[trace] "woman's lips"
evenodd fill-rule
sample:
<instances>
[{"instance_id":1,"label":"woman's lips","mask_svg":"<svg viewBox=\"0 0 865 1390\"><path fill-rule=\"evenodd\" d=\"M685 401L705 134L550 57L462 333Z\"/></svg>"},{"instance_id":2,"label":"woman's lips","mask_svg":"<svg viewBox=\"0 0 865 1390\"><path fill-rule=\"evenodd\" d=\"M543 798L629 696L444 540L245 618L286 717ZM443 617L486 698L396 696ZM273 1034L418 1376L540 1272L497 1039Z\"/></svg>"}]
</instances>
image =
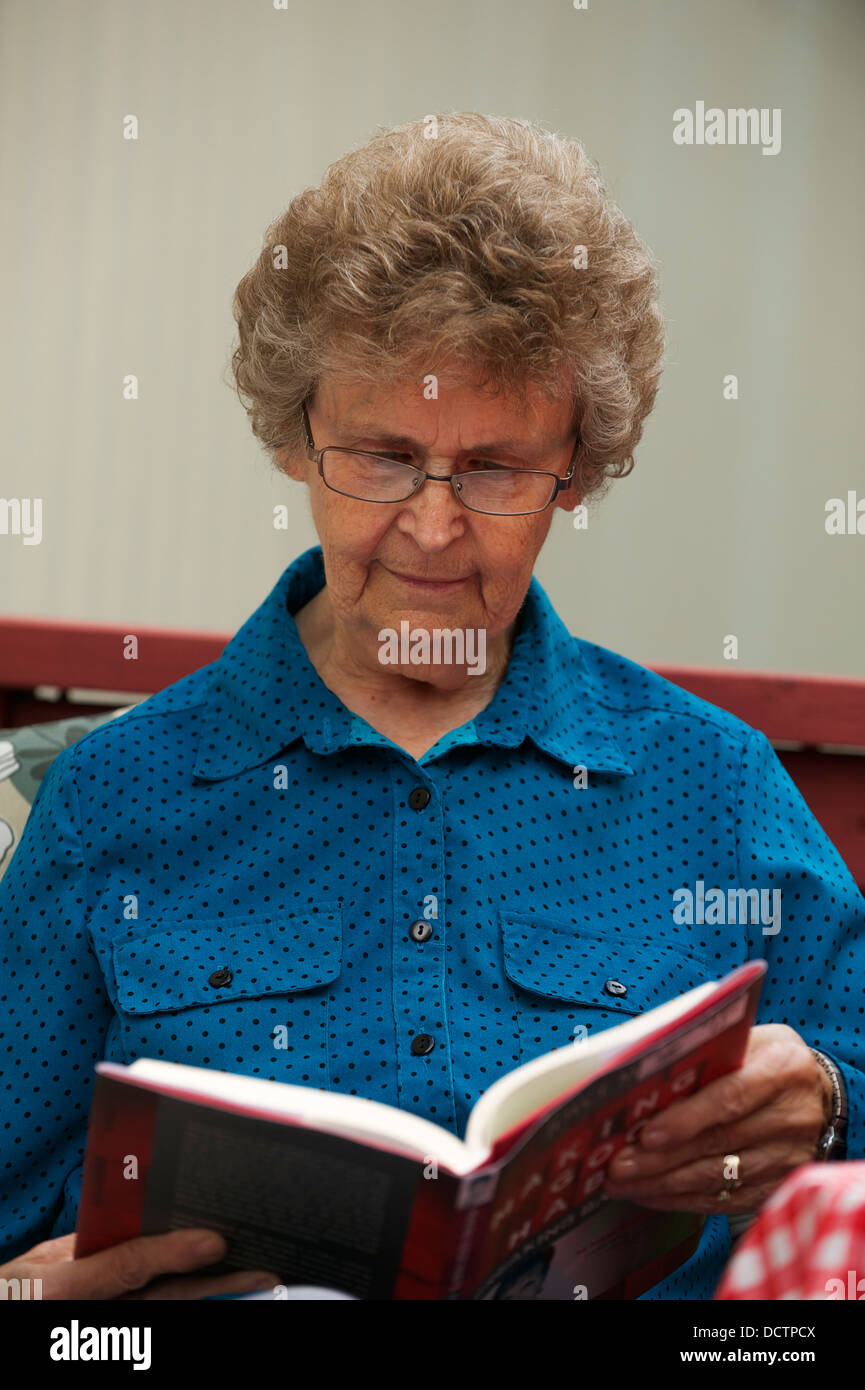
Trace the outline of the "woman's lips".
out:
<instances>
[{"instance_id":1,"label":"woman's lips","mask_svg":"<svg viewBox=\"0 0 865 1390\"><path fill-rule=\"evenodd\" d=\"M416 589L442 593L454 590L467 583L470 575L462 578L445 580L418 577L394 571L387 571L401 582Z\"/></svg>"}]
</instances>

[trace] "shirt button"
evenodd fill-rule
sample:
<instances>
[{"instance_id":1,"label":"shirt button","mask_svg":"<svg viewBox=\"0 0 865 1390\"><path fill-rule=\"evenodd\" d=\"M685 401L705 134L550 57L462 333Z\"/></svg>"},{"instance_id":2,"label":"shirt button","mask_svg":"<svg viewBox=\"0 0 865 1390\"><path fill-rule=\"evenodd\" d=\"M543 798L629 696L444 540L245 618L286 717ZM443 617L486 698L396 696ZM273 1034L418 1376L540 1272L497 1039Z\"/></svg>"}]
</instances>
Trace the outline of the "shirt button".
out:
<instances>
[{"instance_id":1,"label":"shirt button","mask_svg":"<svg viewBox=\"0 0 865 1390\"><path fill-rule=\"evenodd\" d=\"M410 793L408 799L409 806L414 810L420 810L425 808L431 799L431 795L428 789L424 787L414 787Z\"/></svg>"},{"instance_id":2,"label":"shirt button","mask_svg":"<svg viewBox=\"0 0 865 1390\"><path fill-rule=\"evenodd\" d=\"M609 979L605 982L604 989L609 995L616 996L624 996L627 992L627 986L618 980L613 979Z\"/></svg>"},{"instance_id":3,"label":"shirt button","mask_svg":"<svg viewBox=\"0 0 865 1390\"><path fill-rule=\"evenodd\" d=\"M227 986L232 982L233 976L231 970L226 968L222 968L212 973L208 980L210 985L217 988Z\"/></svg>"},{"instance_id":4,"label":"shirt button","mask_svg":"<svg viewBox=\"0 0 865 1390\"><path fill-rule=\"evenodd\" d=\"M409 928L409 936L416 942L421 943L427 940L431 937L433 930L431 923L424 919L415 921Z\"/></svg>"},{"instance_id":5,"label":"shirt button","mask_svg":"<svg viewBox=\"0 0 865 1390\"><path fill-rule=\"evenodd\" d=\"M414 1036L411 1043L411 1053L414 1055L425 1055L431 1052L434 1047L434 1038L430 1035L425 1033L421 1033Z\"/></svg>"}]
</instances>

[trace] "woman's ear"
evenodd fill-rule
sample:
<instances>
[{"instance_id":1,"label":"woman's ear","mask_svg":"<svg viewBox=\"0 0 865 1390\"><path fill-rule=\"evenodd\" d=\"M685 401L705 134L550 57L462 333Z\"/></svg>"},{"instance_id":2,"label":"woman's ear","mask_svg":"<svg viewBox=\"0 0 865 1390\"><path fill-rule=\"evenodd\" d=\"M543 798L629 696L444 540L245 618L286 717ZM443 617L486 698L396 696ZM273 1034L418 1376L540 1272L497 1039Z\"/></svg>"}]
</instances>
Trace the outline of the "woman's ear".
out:
<instances>
[{"instance_id":1,"label":"woman's ear","mask_svg":"<svg viewBox=\"0 0 865 1390\"><path fill-rule=\"evenodd\" d=\"M309 465L301 450L287 446L274 452L274 457L280 470L288 477L296 481L302 482L307 480Z\"/></svg>"},{"instance_id":2,"label":"woman's ear","mask_svg":"<svg viewBox=\"0 0 865 1390\"><path fill-rule=\"evenodd\" d=\"M561 491L557 497L555 505L568 512L574 511L578 505L582 503L582 496L576 487L572 485L570 488L566 488Z\"/></svg>"}]
</instances>

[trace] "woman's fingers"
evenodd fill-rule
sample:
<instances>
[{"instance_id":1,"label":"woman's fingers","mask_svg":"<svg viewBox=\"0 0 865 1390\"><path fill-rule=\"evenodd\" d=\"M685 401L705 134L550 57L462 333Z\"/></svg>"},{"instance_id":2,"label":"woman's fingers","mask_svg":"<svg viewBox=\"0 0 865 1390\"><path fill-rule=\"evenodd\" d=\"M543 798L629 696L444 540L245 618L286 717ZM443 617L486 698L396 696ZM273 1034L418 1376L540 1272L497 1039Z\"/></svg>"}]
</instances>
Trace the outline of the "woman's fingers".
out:
<instances>
[{"instance_id":1,"label":"woman's fingers","mask_svg":"<svg viewBox=\"0 0 865 1390\"><path fill-rule=\"evenodd\" d=\"M695 1160L667 1173L627 1182L606 1181L605 1192L614 1200L624 1200L656 1210L689 1211L701 1214L721 1213L725 1214L752 1213L758 1211L789 1173L813 1157L807 1146L795 1147L784 1141L774 1144L761 1144L752 1148L734 1144L727 1150L738 1155L739 1186L728 1189L723 1153Z\"/></svg>"},{"instance_id":2,"label":"woman's fingers","mask_svg":"<svg viewBox=\"0 0 865 1390\"><path fill-rule=\"evenodd\" d=\"M182 1230L151 1237L143 1237L123 1243L77 1263L104 1262L104 1267L93 1272L103 1283L88 1281L90 1292L73 1296L125 1300L193 1300L221 1293L240 1293L272 1287L279 1282L278 1275L263 1271L234 1271L224 1274L194 1278L193 1272L220 1259L225 1253L226 1241L215 1232ZM178 1274L186 1274L184 1278L170 1277Z\"/></svg>"},{"instance_id":3,"label":"woman's fingers","mask_svg":"<svg viewBox=\"0 0 865 1390\"><path fill-rule=\"evenodd\" d=\"M765 1112L786 1095L807 1106L809 1113L822 1117L822 1086L819 1080L819 1069L805 1042L789 1026L769 1024L751 1029L742 1066L710 1082L692 1095L675 1102L664 1111L647 1120L640 1134L640 1148L660 1151L686 1147L707 1130L729 1129L759 1112Z\"/></svg>"},{"instance_id":4,"label":"woman's fingers","mask_svg":"<svg viewBox=\"0 0 865 1390\"><path fill-rule=\"evenodd\" d=\"M17 1259L14 1263L25 1261L29 1264L45 1266L53 1266L73 1260L76 1235L74 1233L50 1239L38 1244Z\"/></svg>"},{"instance_id":5,"label":"woman's fingers","mask_svg":"<svg viewBox=\"0 0 865 1390\"><path fill-rule=\"evenodd\" d=\"M742 1154L745 1149L759 1148L776 1143L786 1143L790 1150L801 1151L805 1156L797 1161L812 1161L820 1128L820 1116L806 1107L791 1105L785 1096L774 1104L747 1117L733 1125L714 1125L704 1130L690 1142L661 1150L647 1151L636 1145L621 1149L611 1161L608 1171L609 1180L619 1183L637 1181L672 1172L701 1158L720 1160L727 1153Z\"/></svg>"},{"instance_id":6,"label":"woman's fingers","mask_svg":"<svg viewBox=\"0 0 865 1390\"><path fill-rule=\"evenodd\" d=\"M217 1232L185 1229L154 1236L139 1237L78 1260L74 1259L75 1235L69 1235L42 1242L15 1260L0 1267L0 1277L7 1279L40 1278L42 1300L88 1299L93 1300L158 1299L192 1300L221 1293L237 1293L272 1287L279 1283L278 1275L262 1271L240 1271L197 1278L190 1277L194 1271L213 1264L225 1254L226 1242Z\"/></svg>"},{"instance_id":7,"label":"woman's fingers","mask_svg":"<svg viewBox=\"0 0 865 1390\"><path fill-rule=\"evenodd\" d=\"M607 1182L606 1189L611 1196L623 1196L630 1200L641 1201L644 1196L658 1197L666 1195L675 1196L697 1191L716 1195L725 1185L724 1154L716 1154L684 1163L671 1171L619 1183L612 1179ZM798 1149L783 1141L775 1144L768 1143L752 1148L741 1146L725 1151L740 1156L739 1175L742 1186L769 1180L779 1181L793 1168L807 1160L805 1147Z\"/></svg>"},{"instance_id":8,"label":"woman's fingers","mask_svg":"<svg viewBox=\"0 0 865 1390\"><path fill-rule=\"evenodd\" d=\"M140 1291L123 1295L119 1301L177 1300L182 1301L196 1300L222 1294L251 1292L275 1287L280 1281L275 1274L263 1272L236 1271L229 1274L202 1279L189 1275L181 1279L157 1280Z\"/></svg>"},{"instance_id":9,"label":"woman's fingers","mask_svg":"<svg viewBox=\"0 0 865 1390\"><path fill-rule=\"evenodd\" d=\"M69 1292L52 1296L70 1298L115 1299L141 1290L154 1280L167 1275L189 1272L214 1263L224 1255L226 1247L224 1239L217 1232L185 1229L154 1236L137 1237L62 1267Z\"/></svg>"}]
</instances>

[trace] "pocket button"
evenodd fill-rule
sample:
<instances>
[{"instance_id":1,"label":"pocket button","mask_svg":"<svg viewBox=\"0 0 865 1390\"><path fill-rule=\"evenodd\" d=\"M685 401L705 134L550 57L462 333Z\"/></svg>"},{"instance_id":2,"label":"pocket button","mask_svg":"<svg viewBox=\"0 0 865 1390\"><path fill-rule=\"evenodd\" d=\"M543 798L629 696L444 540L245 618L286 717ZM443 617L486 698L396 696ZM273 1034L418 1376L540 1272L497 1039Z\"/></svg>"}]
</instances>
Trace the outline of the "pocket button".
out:
<instances>
[{"instance_id":1,"label":"pocket button","mask_svg":"<svg viewBox=\"0 0 865 1390\"><path fill-rule=\"evenodd\" d=\"M233 977L231 970L225 968L221 968L210 975L209 980L209 984L216 988L227 986L231 984Z\"/></svg>"},{"instance_id":2,"label":"pocket button","mask_svg":"<svg viewBox=\"0 0 865 1390\"><path fill-rule=\"evenodd\" d=\"M627 991L627 986L618 980L612 979L608 979L605 983L604 988L605 992L612 996L620 997L626 995Z\"/></svg>"}]
</instances>

